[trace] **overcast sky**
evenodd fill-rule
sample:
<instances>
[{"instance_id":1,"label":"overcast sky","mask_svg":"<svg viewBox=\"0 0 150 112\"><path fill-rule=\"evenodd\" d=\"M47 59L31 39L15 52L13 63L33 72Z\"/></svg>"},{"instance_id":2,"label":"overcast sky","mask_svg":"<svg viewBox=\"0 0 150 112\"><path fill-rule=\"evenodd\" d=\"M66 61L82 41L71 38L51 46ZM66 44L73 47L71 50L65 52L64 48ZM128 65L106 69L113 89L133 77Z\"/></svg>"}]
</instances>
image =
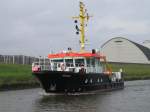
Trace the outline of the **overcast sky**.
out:
<instances>
[{"instance_id":1,"label":"overcast sky","mask_svg":"<svg viewBox=\"0 0 150 112\"><path fill-rule=\"evenodd\" d=\"M75 33L75 25L72 16L78 15L79 7L79 0L0 0L0 54L20 54L38 56L40 55L45 56L52 51L59 51L69 48L67 47L71 47L74 49L79 49L79 37ZM114 37L124 37L136 42L141 43L145 40L150 39L150 0L82 0L86 6L88 11L93 17L89 20L88 25L86 29L86 36L89 41L86 49L98 48L105 42Z\"/></svg>"}]
</instances>

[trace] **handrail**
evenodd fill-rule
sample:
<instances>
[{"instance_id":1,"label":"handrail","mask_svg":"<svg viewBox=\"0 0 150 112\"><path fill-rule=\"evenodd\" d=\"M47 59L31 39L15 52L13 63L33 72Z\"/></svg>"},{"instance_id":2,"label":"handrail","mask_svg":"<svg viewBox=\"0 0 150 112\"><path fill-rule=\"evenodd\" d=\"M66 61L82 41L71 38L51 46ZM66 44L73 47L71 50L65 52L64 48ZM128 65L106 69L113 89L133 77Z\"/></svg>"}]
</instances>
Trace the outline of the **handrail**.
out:
<instances>
[{"instance_id":1,"label":"handrail","mask_svg":"<svg viewBox=\"0 0 150 112\"><path fill-rule=\"evenodd\" d=\"M101 70L99 66L91 66L88 64L89 65L85 65L78 63L75 64L71 63L56 62L40 63L42 62L34 62L32 65L32 71L40 70L41 71L63 71L62 68L65 68L65 70L69 69L70 68L74 68L80 70L78 69L82 68L86 69L86 72L89 73L96 72L94 73L99 73ZM63 67L62 66L63 64Z\"/></svg>"}]
</instances>

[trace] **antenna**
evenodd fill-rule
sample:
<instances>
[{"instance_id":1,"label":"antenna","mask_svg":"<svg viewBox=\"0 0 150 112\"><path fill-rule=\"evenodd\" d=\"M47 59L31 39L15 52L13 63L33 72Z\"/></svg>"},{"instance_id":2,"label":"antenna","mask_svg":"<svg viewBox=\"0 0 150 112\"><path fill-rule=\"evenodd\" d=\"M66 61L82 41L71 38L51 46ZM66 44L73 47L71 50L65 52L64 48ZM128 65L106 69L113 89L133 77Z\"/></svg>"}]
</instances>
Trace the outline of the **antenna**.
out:
<instances>
[{"instance_id":1,"label":"antenna","mask_svg":"<svg viewBox=\"0 0 150 112\"><path fill-rule=\"evenodd\" d=\"M76 28L77 31L76 34L80 34L80 51L83 52L84 52L85 48L85 26L87 26L87 24L85 24L85 20L86 21L88 22L89 18L93 16L89 16L88 12L87 14L87 9L85 9L85 4L84 6L83 2L79 2L80 12L79 16L75 17L72 18L76 20L74 21L76 24L75 28ZM77 24L77 22L78 24L77 18L79 21L80 29Z\"/></svg>"}]
</instances>

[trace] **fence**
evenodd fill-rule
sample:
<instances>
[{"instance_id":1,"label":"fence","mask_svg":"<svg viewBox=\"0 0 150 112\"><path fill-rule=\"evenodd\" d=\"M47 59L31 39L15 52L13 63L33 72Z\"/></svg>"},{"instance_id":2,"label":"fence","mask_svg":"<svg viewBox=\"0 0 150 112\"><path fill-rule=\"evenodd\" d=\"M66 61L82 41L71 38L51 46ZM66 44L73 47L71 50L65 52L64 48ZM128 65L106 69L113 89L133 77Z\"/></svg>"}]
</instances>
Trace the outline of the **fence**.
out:
<instances>
[{"instance_id":1,"label":"fence","mask_svg":"<svg viewBox=\"0 0 150 112\"><path fill-rule=\"evenodd\" d=\"M24 64L22 65L26 64L29 65L33 63L31 62L38 61L40 60L40 58L28 56L20 55L0 55L0 63L9 64Z\"/></svg>"}]
</instances>

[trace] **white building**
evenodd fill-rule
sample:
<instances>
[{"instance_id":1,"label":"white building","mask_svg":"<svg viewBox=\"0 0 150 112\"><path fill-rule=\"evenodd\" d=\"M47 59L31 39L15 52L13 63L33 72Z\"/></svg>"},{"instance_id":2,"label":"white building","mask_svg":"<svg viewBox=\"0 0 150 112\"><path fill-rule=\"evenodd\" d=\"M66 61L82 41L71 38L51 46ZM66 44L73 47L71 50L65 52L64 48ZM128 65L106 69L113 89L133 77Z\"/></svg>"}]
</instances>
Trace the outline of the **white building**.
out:
<instances>
[{"instance_id":1,"label":"white building","mask_svg":"<svg viewBox=\"0 0 150 112\"><path fill-rule=\"evenodd\" d=\"M142 45L149 48L150 50L150 40L145 40Z\"/></svg>"},{"instance_id":2,"label":"white building","mask_svg":"<svg viewBox=\"0 0 150 112\"><path fill-rule=\"evenodd\" d=\"M105 56L106 54L107 61L111 62L115 62L132 63L137 63L150 64L150 49L144 46L134 42L125 38L119 37L115 37L117 38L113 38L104 43L101 47L101 51Z\"/></svg>"}]
</instances>

